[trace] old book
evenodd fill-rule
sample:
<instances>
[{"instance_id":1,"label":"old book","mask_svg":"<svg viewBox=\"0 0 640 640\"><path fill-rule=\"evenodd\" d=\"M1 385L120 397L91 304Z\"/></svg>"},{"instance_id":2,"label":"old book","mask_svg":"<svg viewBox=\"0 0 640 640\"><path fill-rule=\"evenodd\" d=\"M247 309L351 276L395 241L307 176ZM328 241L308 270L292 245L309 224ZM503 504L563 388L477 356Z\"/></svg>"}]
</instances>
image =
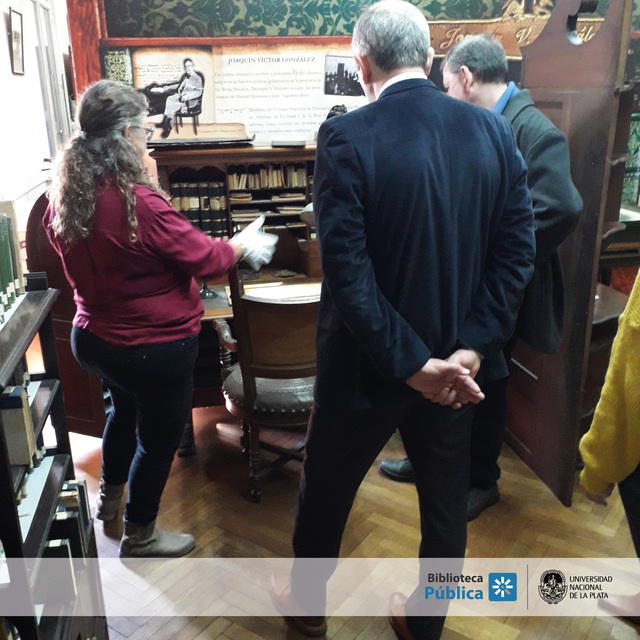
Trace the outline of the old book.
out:
<instances>
[{"instance_id":1,"label":"old book","mask_svg":"<svg viewBox=\"0 0 640 640\"><path fill-rule=\"evenodd\" d=\"M198 187L200 210L200 224L201 228L207 235L212 236L214 235L212 210L213 206L209 193L209 182L199 182Z\"/></svg>"},{"instance_id":2,"label":"old book","mask_svg":"<svg viewBox=\"0 0 640 640\"><path fill-rule=\"evenodd\" d=\"M16 210L13 202L8 201L0 203L0 212L7 215L9 227L9 235L14 275L16 296L23 294L25 291L25 280L21 254Z\"/></svg>"},{"instance_id":3,"label":"old book","mask_svg":"<svg viewBox=\"0 0 640 640\"><path fill-rule=\"evenodd\" d=\"M70 541L66 539L52 539L45 543L34 582L33 596L35 604L63 604L73 601L77 596L77 587L72 558Z\"/></svg>"},{"instance_id":4,"label":"old book","mask_svg":"<svg viewBox=\"0 0 640 640\"><path fill-rule=\"evenodd\" d=\"M220 181L213 181L208 183L209 195L211 211L212 227L212 235L217 239L228 239L227 204L226 191L226 187L224 183Z\"/></svg>"},{"instance_id":5,"label":"old book","mask_svg":"<svg viewBox=\"0 0 640 640\"><path fill-rule=\"evenodd\" d=\"M62 510L55 513L50 525L49 537L52 539L68 539L72 557L77 558L83 558L86 556L85 543L85 535L83 529L82 518L78 510Z\"/></svg>"},{"instance_id":6,"label":"old book","mask_svg":"<svg viewBox=\"0 0 640 640\"><path fill-rule=\"evenodd\" d=\"M188 193L188 189L189 183L185 182L181 182L179 185L180 201L180 205L179 210L186 215L189 210L190 206L189 198Z\"/></svg>"},{"instance_id":7,"label":"old book","mask_svg":"<svg viewBox=\"0 0 640 640\"><path fill-rule=\"evenodd\" d=\"M2 416L2 423L7 443L10 465L24 465L32 467L38 459L34 428L27 394L24 386L6 387L0 397L0 412Z\"/></svg>"},{"instance_id":8,"label":"old book","mask_svg":"<svg viewBox=\"0 0 640 640\"><path fill-rule=\"evenodd\" d=\"M15 282L12 265L8 220L6 214L0 214L0 274L4 298L3 302L5 307L5 311L8 310L15 301Z\"/></svg>"},{"instance_id":9,"label":"old book","mask_svg":"<svg viewBox=\"0 0 640 640\"><path fill-rule=\"evenodd\" d=\"M178 211L181 211L182 203L181 204L182 188L182 184L177 182L170 183L170 189L171 203L172 207Z\"/></svg>"},{"instance_id":10,"label":"old book","mask_svg":"<svg viewBox=\"0 0 640 640\"><path fill-rule=\"evenodd\" d=\"M186 183L186 198L189 208L183 211L191 222L196 227L201 228L199 187L197 182ZM183 202L185 199L183 196Z\"/></svg>"},{"instance_id":11,"label":"old book","mask_svg":"<svg viewBox=\"0 0 640 640\"><path fill-rule=\"evenodd\" d=\"M86 480L82 479L73 479L65 482L63 486L63 491L76 491L78 496L80 505L79 509L82 519L82 523L85 530L91 522L91 515Z\"/></svg>"}]
</instances>

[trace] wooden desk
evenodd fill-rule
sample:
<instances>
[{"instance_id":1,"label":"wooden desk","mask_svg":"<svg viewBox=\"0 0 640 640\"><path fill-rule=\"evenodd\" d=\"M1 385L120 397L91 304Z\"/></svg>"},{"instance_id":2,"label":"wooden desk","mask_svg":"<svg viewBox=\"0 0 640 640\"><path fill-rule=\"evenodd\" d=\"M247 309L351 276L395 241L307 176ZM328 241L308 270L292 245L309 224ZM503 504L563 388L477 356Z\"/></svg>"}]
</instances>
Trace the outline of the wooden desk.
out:
<instances>
[{"instance_id":1,"label":"wooden desk","mask_svg":"<svg viewBox=\"0 0 640 640\"><path fill-rule=\"evenodd\" d=\"M202 319L203 322L221 319L229 319L233 317L233 310L230 304L225 287L223 286L217 286L213 287L209 286L209 289L216 293L216 297L203 299L204 315Z\"/></svg>"},{"instance_id":2,"label":"wooden desk","mask_svg":"<svg viewBox=\"0 0 640 640\"><path fill-rule=\"evenodd\" d=\"M268 269L263 269L257 279L244 282L245 293L261 291L260 297L267 297L275 299L281 299L291 293L295 297L319 296L321 280L320 278L309 278L303 274L299 274L283 279L277 277L278 270ZM208 288L217 294L215 298L203 299L204 315L201 321L205 322L233 318L233 309L230 303L228 287L218 285ZM293 288L287 291L288 286Z\"/></svg>"},{"instance_id":3,"label":"wooden desk","mask_svg":"<svg viewBox=\"0 0 640 640\"><path fill-rule=\"evenodd\" d=\"M610 269L624 267L640 267L640 208L623 205L620 210L619 224L611 235L603 239L603 251L600 257L599 266L602 275L601 280L609 282Z\"/></svg>"}]
</instances>

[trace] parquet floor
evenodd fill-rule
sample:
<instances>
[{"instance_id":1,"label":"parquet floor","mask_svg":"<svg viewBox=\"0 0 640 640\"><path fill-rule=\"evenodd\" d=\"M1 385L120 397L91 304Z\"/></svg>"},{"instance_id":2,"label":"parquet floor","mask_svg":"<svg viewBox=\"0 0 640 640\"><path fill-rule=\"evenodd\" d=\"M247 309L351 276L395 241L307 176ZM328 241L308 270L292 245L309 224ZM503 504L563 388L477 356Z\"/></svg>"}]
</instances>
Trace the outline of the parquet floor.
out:
<instances>
[{"instance_id":1,"label":"parquet floor","mask_svg":"<svg viewBox=\"0 0 640 640\"><path fill-rule=\"evenodd\" d=\"M260 506L249 501L246 462L239 448L239 428L221 407L194 410L197 455L190 458L176 458L164 496L158 520L160 527L191 532L197 539L196 557L289 557L300 464L292 462L266 483ZM617 491L606 507L593 505L577 491L572 508L563 507L541 482L506 445L501 458L500 502L469 525L468 555L476 557L630 557L635 556ZM363 483L344 536L343 556L416 557L418 546L418 512L414 486L394 483L381 477L374 465ZM612 617L551 617L505 618L449 617L442 640L631 640L638 637L636 627ZM109 618L111 640L297 640L304 637L286 625L280 617L227 616L216 618ZM335 640L394 640L383 610L378 618L330 618L326 637ZM86 479L93 502L100 472L100 440L72 434L72 445L77 476ZM98 549L101 557L117 557L119 527L96 522ZM394 435L380 456L402 456L400 439Z\"/></svg>"}]
</instances>

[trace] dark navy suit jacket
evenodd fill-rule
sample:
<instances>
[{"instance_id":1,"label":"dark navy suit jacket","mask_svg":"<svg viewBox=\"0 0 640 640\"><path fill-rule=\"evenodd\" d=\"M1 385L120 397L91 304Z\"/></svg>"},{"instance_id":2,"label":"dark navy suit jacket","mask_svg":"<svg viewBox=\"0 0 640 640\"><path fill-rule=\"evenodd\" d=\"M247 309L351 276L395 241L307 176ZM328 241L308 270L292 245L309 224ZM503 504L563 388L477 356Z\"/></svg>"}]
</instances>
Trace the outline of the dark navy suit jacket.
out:
<instances>
[{"instance_id":1,"label":"dark navy suit jacket","mask_svg":"<svg viewBox=\"0 0 640 640\"><path fill-rule=\"evenodd\" d=\"M445 96L427 79L406 79L387 88L375 102L323 123L319 129L313 189L314 213L319 236L323 281L317 340L316 403L322 407L342 412L363 410L416 393L403 382L421 368L430 357L445 358L463 343L495 362L512 331L523 293L533 271L534 252L533 215L526 179L526 168L508 121L487 111Z\"/></svg>"}]
</instances>

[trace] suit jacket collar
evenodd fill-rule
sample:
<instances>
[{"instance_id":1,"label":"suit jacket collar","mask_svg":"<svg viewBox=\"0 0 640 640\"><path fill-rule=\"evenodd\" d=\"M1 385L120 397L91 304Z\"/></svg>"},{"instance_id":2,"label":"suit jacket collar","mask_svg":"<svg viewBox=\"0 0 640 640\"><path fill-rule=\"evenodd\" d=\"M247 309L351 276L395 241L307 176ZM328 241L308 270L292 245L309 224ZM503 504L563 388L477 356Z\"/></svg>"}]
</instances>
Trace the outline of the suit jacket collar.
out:
<instances>
[{"instance_id":1,"label":"suit jacket collar","mask_svg":"<svg viewBox=\"0 0 640 640\"><path fill-rule=\"evenodd\" d=\"M384 91L378 96L378 100L384 97L397 93L421 87L427 87L439 91L438 87L433 82L427 78L416 78L414 79L410 79L399 81L384 89Z\"/></svg>"},{"instance_id":2,"label":"suit jacket collar","mask_svg":"<svg viewBox=\"0 0 640 640\"><path fill-rule=\"evenodd\" d=\"M512 121L524 110L530 107L536 107L531 97L529 90L524 89L513 95L506 105L502 113L503 116Z\"/></svg>"}]
</instances>

